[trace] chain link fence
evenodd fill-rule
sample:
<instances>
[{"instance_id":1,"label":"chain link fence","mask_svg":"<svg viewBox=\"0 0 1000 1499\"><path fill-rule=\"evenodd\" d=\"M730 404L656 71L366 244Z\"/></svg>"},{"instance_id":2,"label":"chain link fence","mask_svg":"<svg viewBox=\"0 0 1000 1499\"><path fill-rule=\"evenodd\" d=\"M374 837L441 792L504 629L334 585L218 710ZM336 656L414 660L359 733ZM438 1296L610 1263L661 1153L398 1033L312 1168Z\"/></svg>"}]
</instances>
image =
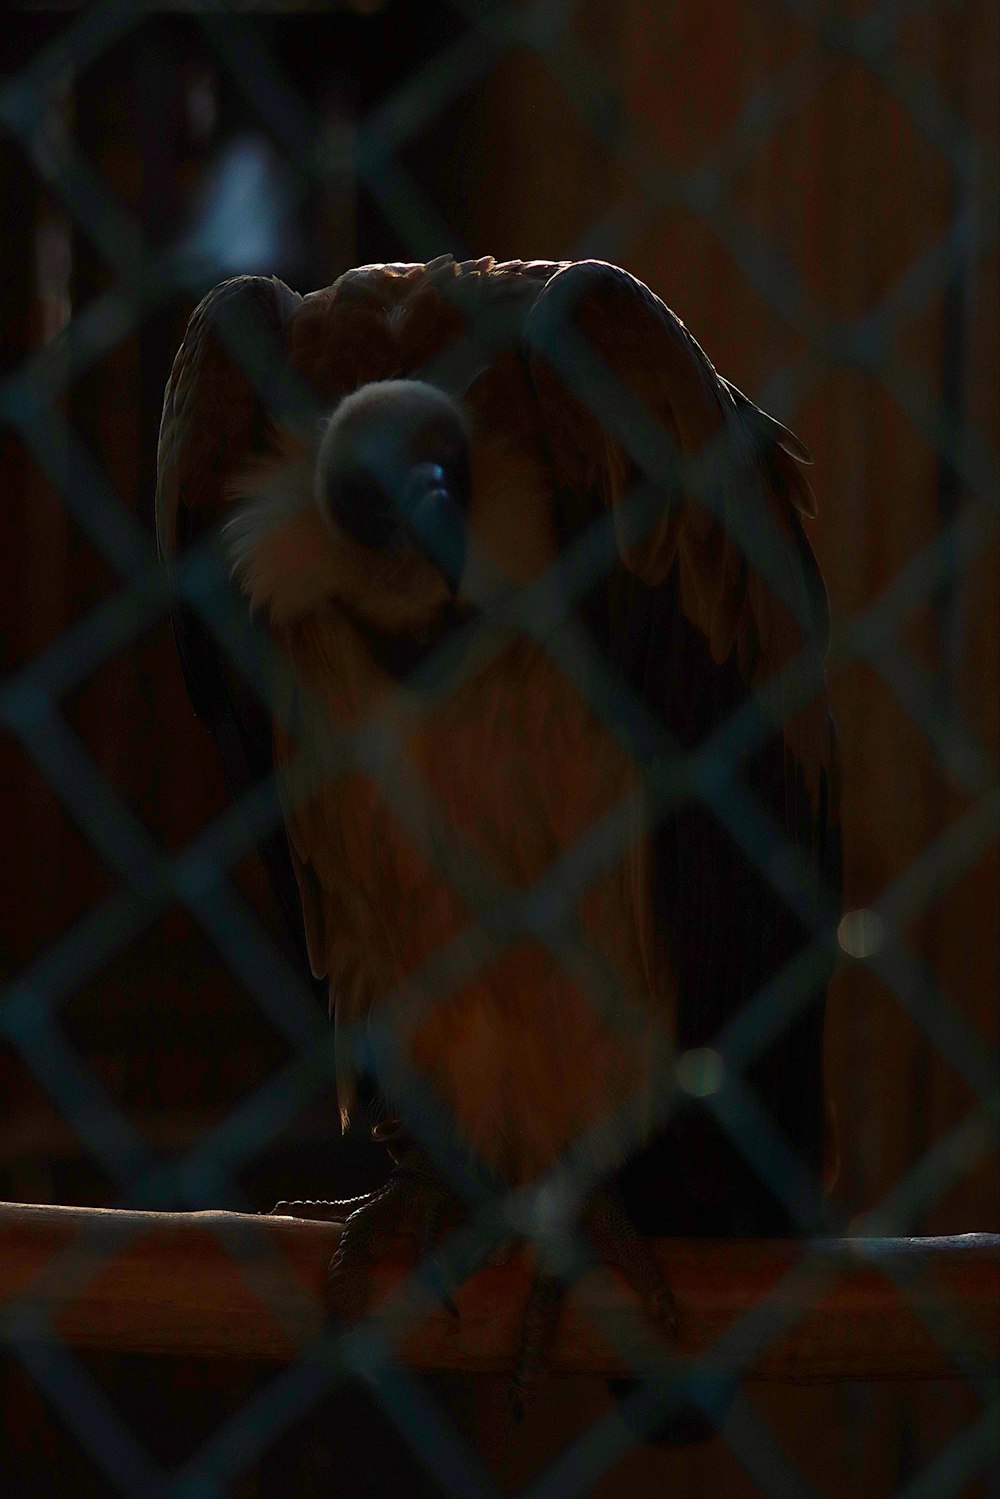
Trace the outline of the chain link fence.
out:
<instances>
[{"instance_id":1,"label":"chain link fence","mask_svg":"<svg viewBox=\"0 0 1000 1499\"><path fill-rule=\"evenodd\" d=\"M772 730L778 708L762 694L691 753L678 751L575 623L575 606L613 564L611 523L596 525L537 584L515 592L468 629L457 667L446 647L421 687L425 713L515 633L541 645L613 737L623 740L657 819L693 798L707 808L803 929L803 940L711 1043L665 1065L661 1089L668 1113L688 1084L782 1209L793 1232L817 1227L804 1208L816 1187L747 1081L747 1071L811 1002L834 961L836 996L858 995L827 1070L848 1072L859 1046L875 1059L866 1077L890 1070L893 1026L856 1018L876 988L915 1039L893 1096L906 1117L869 1176L849 1166L824 1231L854 1237L909 1235L956 1202L948 1228L992 1229L998 1100L991 999L995 960L995 626L981 624L984 579L996 576L995 334L985 338L996 270L995 74L983 62L993 9L886 0L858 11L784 0L758 22L769 40L736 92L739 108L719 111L715 138L658 143L657 120L711 118L683 49L704 61L690 18L672 7L626 6L614 19L565 0L412 8L374 5L268 16L252 5L162 17L133 4L100 4L59 15L23 11L24 31L0 92L15 222L6 314L11 331L1 387L12 505L26 506L18 539L26 570L11 595L30 611L32 586L54 568L72 573L77 541L57 558L32 516L63 506L94 583L63 628L15 626L2 718L17 748L99 859L102 877L76 870L86 904L24 955L14 939L1 1009L14 1120L27 1077L99 1172L68 1189L116 1206L260 1210L262 1191L287 1194L283 1155L268 1176L253 1167L314 1107L310 1147L299 1156L313 1169L334 1135L334 1038L303 968L289 951L251 858L282 826L274 776L246 788L234 806L183 783L214 774L194 743L163 634L171 599L152 530L151 469L161 392L186 313L213 283L240 271L281 271L293 285L322 285L354 262L458 258L494 247L462 241L499 211L530 199L547 252L568 260L599 256L643 273L703 338L686 300L683 257L672 288L657 284L651 247L666 221L682 249L709 242L723 254L733 280L693 299L758 306L766 380L750 394L813 442L817 403L831 377L879 394L852 413L866 424L887 400L901 427L885 438L900 477L872 494L853 448L829 498L821 449L817 485L821 519L814 533L832 588L831 692L846 755L847 914L832 889L812 896L802 851L744 782L743 768ZM528 890L511 890L442 819L407 775L391 713L327 743L320 779L359 769L378 783L401 827L431 848L436 869L472 913L468 929L358 1031L335 1040L391 1091L435 1165L470 1204L470 1225L449 1238L434 1264L448 1284L503 1238L518 1204L471 1173L454 1125L407 1062L399 1034L453 985L529 933L572 973L605 1022L621 1018L621 999L574 913L575 904L628 844L629 807L616 806ZM395 1363L383 1332L332 1332L283 1373L257 1381L192 1451L172 1465L148 1450L128 1420L123 1393L62 1344L34 1298L4 1312L5 1343L112 1492L227 1493L279 1438L352 1382L361 1380L438 1487L455 1495L501 1492L471 1432L418 1376ZM219 963L234 977L216 1024L231 1033L260 1023L259 1054L210 1118L191 1106L189 1136L165 1142L78 1039L87 1032L68 1017L82 991L105 992L116 1024L135 1004L105 978L179 907L200 935L182 948L203 976ZM772 1495L833 1493L785 1452L769 1424L743 1395L731 1396L705 1365L651 1359L619 1323L608 1328L637 1383L541 1465L525 1492L549 1499L589 1491L673 1408L699 1406L723 1440L748 1491ZM789 132L798 128L823 150L816 174L844 191L845 240L879 228L852 218L849 176L868 176L923 229L863 288L809 274L788 196L777 197ZM996 1383L966 1366L962 1425L927 1459L905 1420L872 1432L896 1447L881 1491L914 1498L986 1491L999 1429ZM160 632L154 666L132 708L152 695L180 725L169 766L138 795L133 769L78 702L101 673L122 660L144 660L151 632ZM593 354L570 311L546 353L584 405L601 412L641 474L654 480L677 461L668 437ZM847 77L892 110L937 173L924 204L895 198L891 162L883 167L822 133L830 82ZM212 537L181 557L173 587L255 691L274 669L263 664ZM225 330L231 355L271 410L312 400L277 381L280 356L269 331L252 317ZM879 855L851 863L853 833L868 850L885 799L941 802L885 876ZM945 941L929 950L919 923L955 890L971 913L964 930L975 970L973 993ZM637 1126L621 1115L569 1152L571 1189L582 1196ZM240 1235L226 1245L266 1305L281 1271L263 1241ZM777 1289L726 1335L760 1348L780 1336L790 1317ZM574 231L550 230L538 204L534 167L576 196ZM842 1151L877 1150L858 1117L864 1089L840 1089ZM83 1238L57 1259L48 1283L66 1287L94 1274L94 1247ZM791 1277L801 1306L835 1273L818 1246ZM345 1143L337 1186L363 1187L376 1169L365 1145ZM584 1239L539 1235L569 1280L589 1262ZM867 701L888 748L857 790ZM734 71L726 50L751 22L718 6L719 76ZM29 828L15 849L28 883L51 878ZM773 537L737 536L741 550L765 577L773 573ZM915 789L899 748L917 742L935 772ZM743 189L773 148L765 213ZM696 475L701 502L716 516L731 516L723 493ZM841 394L825 404L847 446L852 406ZM483 118L508 146L482 169ZM963 1368L955 1326L934 1322L931 1332ZM427 1305L426 1264L410 1286L416 1318ZM882 543L883 528L913 527L895 554ZM546 120L583 142L563 157ZM178 1064L179 1088L198 1103L190 1060ZM865 500L831 522L827 507L848 502L852 484ZM150 750L111 704L111 728ZM172 1069L162 1038L146 1038L165 1077ZM163 995L184 982L183 961L165 971ZM334 1493L337 1464L309 1449ZM478 355L495 330L466 326ZM900 450L899 429L919 446L919 464ZM480 161L475 193L462 193L468 165ZM921 511L903 478L920 470ZM493 172L499 209L480 201Z\"/></svg>"}]
</instances>

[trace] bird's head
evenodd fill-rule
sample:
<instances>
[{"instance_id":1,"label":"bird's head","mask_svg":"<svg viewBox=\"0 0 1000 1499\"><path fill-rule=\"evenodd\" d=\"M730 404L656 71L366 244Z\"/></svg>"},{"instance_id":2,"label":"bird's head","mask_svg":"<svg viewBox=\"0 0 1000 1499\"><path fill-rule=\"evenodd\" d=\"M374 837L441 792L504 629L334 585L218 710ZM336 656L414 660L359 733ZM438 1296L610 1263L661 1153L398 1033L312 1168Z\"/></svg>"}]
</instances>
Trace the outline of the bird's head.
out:
<instances>
[{"instance_id":1,"label":"bird's head","mask_svg":"<svg viewBox=\"0 0 1000 1499\"><path fill-rule=\"evenodd\" d=\"M427 631L453 603L463 574L471 483L470 438L462 411L446 393L423 381L399 379L368 384L342 399L323 426L317 443L283 439L278 456L242 478L233 489L240 505L228 528L229 551L236 572L254 607L266 609L275 623L290 620L335 599L362 624L383 632Z\"/></svg>"},{"instance_id":2,"label":"bird's head","mask_svg":"<svg viewBox=\"0 0 1000 1499\"><path fill-rule=\"evenodd\" d=\"M449 395L419 380L393 380L366 385L342 401L327 424L317 455L314 496L335 538L346 534L381 557L418 556L435 564L450 589L457 592L465 557L465 520L471 491L469 441L464 417Z\"/></svg>"}]
</instances>

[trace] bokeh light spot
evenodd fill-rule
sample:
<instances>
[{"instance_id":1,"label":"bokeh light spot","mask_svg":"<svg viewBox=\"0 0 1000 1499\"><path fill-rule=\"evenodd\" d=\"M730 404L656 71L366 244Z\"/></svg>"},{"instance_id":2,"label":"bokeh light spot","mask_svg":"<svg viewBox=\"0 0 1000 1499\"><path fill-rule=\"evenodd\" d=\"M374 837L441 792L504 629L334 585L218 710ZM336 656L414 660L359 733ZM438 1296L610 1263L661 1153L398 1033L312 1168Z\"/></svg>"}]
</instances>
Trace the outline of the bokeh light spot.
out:
<instances>
[{"instance_id":1,"label":"bokeh light spot","mask_svg":"<svg viewBox=\"0 0 1000 1499\"><path fill-rule=\"evenodd\" d=\"M676 1074L678 1085L691 1096L702 1098L711 1096L721 1089L724 1078L725 1067L722 1057L714 1050L708 1047L691 1049L682 1054L677 1063Z\"/></svg>"},{"instance_id":2,"label":"bokeh light spot","mask_svg":"<svg viewBox=\"0 0 1000 1499\"><path fill-rule=\"evenodd\" d=\"M845 914L838 927L838 941L843 951L854 958L867 958L873 955L882 947L885 937L885 926L881 918L873 911L866 909L858 909Z\"/></svg>"}]
</instances>

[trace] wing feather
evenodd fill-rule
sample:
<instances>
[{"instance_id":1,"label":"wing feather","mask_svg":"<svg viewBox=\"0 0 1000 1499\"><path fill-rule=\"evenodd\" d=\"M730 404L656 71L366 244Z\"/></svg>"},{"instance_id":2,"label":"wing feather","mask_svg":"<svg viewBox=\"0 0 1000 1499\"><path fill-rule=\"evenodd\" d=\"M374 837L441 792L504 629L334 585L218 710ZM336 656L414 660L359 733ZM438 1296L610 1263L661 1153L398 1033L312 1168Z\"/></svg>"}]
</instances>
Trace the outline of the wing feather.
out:
<instances>
[{"instance_id":1,"label":"wing feather","mask_svg":"<svg viewBox=\"0 0 1000 1499\"><path fill-rule=\"evenodd\" d=\"M610 558L605 604L587 615L612 664L681 756L721 743L734 718L753 706L766 726L754 748L729 751L736 802L721 788L686 802L655 822L655 922L677 978L678 1047L724 1046L729 1026L825 928L839 901L840 860L837 757L823 674L829 617L824 587L801 521L816 505L799 466L811 460L803 443L722 378L680 320L644 285L619 268L585 261L552 273L525 320L524 346L541 409L555 481L577 529L610 509L619 556ZM822 1031L828 960L819 959L813 983L787 1000L798 1008L746 1072L772 1122L800 1155L812 1185L791 1209L777 1184L763 1181L702 1108L681 1109L666 1134L628 1168L622 1183L628 1203L650 1230L674 1232L789 1232L816 1223L822 1170L823 1100ZM756 842L733 810L743 792L775 832ZM794 854L803 879L798 901L774 873L777 855Z\"/></svg>"},{"instance_id":2,"label":"wing feather","mask_svg":"<svg viewBox=\"0 0 1000 1499\"><path fill-rule=\"evenodd\" d=\"M229 491L233 478L264 451L270 418L265 386L282 363L286 324L303 300L276 278L242 276L216 286L195 309L174 362L166 392L159 436L156 517L158 547L172 577L188 550L201 544L212 557L212 539L231 501ZM171 605L172 622L185 681L195 709L216 742L231 792L237 799L271 775L275 764L272 713L251 679L265 680L262 661L256 673L237 666L181 587L175 589ZM317 917L301 900L284 830L278 827L257 845L296 950L305 950L305 928L315 928ZM224 559L216 558L219 575L224 576Z\"/></svg>"},{"instance_id":3,"label":"wing feather","mask_svg":"<svg viewBox=\"0 0 1000 1499\"><path fill-rule=\"evenodd\" d=\"M751 687L779 684L785 733L818 794L817 775L830 756L822 683L827 609L815 586L818 573L798 517L815 511L811 491L799 474L799 463L810 460L804 444L721 377L683 323L644 285L622 269L599 262L580 262L552 275L526 320L525 339L558 482L579 493L594 492L612 512L621 555L626 567L648 586L660 586L677 566L680 607L708 644L714 661L721 666L734 650Z\"/></svg>"}]
</instances>

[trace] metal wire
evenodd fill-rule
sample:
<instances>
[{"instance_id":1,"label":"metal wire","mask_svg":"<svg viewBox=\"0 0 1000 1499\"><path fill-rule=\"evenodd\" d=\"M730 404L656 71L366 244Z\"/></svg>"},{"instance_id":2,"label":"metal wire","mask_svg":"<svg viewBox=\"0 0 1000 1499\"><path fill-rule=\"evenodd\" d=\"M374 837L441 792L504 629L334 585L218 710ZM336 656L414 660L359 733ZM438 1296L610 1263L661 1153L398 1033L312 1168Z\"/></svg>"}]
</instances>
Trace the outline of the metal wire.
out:
<instances>
[{"instance_id":1,"label":"metal wire","mask_svg":"<svg viewBox=\"0 0 1000 1499\"><path fill-rule=\"evenodd\" d=\"M943 290L958 256L995 244L997 224L977 214L987 167L982 140L898 49L902 28L927 9L926 0L883 0L858 17L830 16L807 0L783 0L788 17L816 24L820 49L779 66L693 167L681 172L657 156L576 29L577 0L530 0L516 7L452 0L466 28L356 124L350 160L342 159L273 53L252 7L198 14L208 46L289 164L293 200L336 168L352 170L416 260L462 251L443 211L406 167L406 147L513 52L530 51L587 130L624 171L633 193L589 228L567 258L615 257L667 207L682 207L718 237L749 287L803 338L812 355L775 373L760 401L800 402L816 380L815 357L874 376L954 475L966 499L936 536L860 615L835 625L832 658L865 662L891 692L973 803L872 905L884 940L854 961L869 965L977 1099L954 1131L934 1145L867 1218L862 1233L905 1234L970 1160L994 1148L999 1113L995 1058L903 936L911 921L975 864L995 836L999 792L993 759L902 638L913 612L964 576L997 537L997 462L985 439L894 348L894 333ZM58 489L72 517L118 578L118 589L0 687L0 716L119 881L114 891L10 983L0 1004L0 1030L131 1205L200 1205L215 1191L239 1202L238 1173L333 1076L332 1039L306 986L233 885L235 865L282 821L275 784L257 785L176 856L159 846L69 725L67 696L167 612L170 592L151 540L90 456L60 404L70 384L179 291L201 292L214 269L203 245L146 246L138 222L50 114L66 83L145 22L144 7L118 0L84 9L0 93L0 124L18 140L51 194L115 275L115 287L78 312L57 344L32 355L0 385L0 415ZM806 1005L837 944L837 904L805 898L801 857L739 774L786 708L769 685L691 756L682 756L571 624L571 607L611 565L615 543L607 520L586 532L537 585L506 595L469 629L461 668L449 656L436 694L451 692L513 634L527 633L547 652L641 771L647 804L659 818L688 801L703 802L799 917L810 939L745 1005L716 1041L726 1081L709 1099L715 1118L794 1220L811 1191L793 1147L767 1119L746 1070ZM523 1221L523 1204L483 1188L446 1112L407 1063L405 1040L425 1010L527 933L549 950L610 1024L627 1024L629 1007L573 911L577 899L627 847L629 806L614 807L527 890L512 890L463 842L407 771L398 731L389 715L328 739L321 765L298 764L296 797L355 767L374 778L401 824L472 913L466 930L382 1005L371 1022L337 1039L391 1088L431 1160L470 1204L470 1224L436 1252L446 1282ZM955 209L940 235L860 317L835 317L735 200L735 175L814 97L825 71L841 56L857 61L898 103L950 170ZM290 1048L293 1058L169 1168L160 1163L68 1038L59 1012L82 984L177 901L187 908ZM268 1382L175 1472L163 1470L40 1312L15 1307L0 1331L121 1492L212 1493L348 1376L367 1383L446 1493L495 1492L480 1457L412 1376L396 1367L384 1334L366 1325L328 1336L302 1361ZM746 1400L727 1419L704 1368L650 1366L639 1331L607 1328L638 1377L626 1427L619 1411L594 1422L528 1490L534 1499L583 1493L656 1420L681 1401L702 1406L763 1493L814 1495ZM641 475L678 471L676 447L569 324L550 354L577 395L613 428ZM213 539L180 559L172 583L249 681L260 683L261 646L234 605ZM835 1272L816 1252L724 1336L744 1347L772 1342ZM997 1432L996 1390L975 1380L984 1412L899 1498L952 1493L985 1462ZM577 1144L543 1188L580 1197L640 1134L627 1104ZM309 394L276 384L277 348L253 319L226 327L231 353L272 408L306 412ZM279 1267L244 1239L229 1247L265 1303ZM775 535L743 533L731 537L762 576L780 581ZM49 1270L64 1288L93 1274L94 1251L77 1242ZM711 453L685 479L716 518L734 524L711 478ZM661 1088L663 1117L676 1105L675 1062L667 1036ZM566 1264L588 1263L586 1239L575 1233L557 1247ZM957 1347L951 1327L930 1327L944 1348ZM410 1287L416 1314L427 1292L416 1275Z\"/></svg>"}]
</instances>

